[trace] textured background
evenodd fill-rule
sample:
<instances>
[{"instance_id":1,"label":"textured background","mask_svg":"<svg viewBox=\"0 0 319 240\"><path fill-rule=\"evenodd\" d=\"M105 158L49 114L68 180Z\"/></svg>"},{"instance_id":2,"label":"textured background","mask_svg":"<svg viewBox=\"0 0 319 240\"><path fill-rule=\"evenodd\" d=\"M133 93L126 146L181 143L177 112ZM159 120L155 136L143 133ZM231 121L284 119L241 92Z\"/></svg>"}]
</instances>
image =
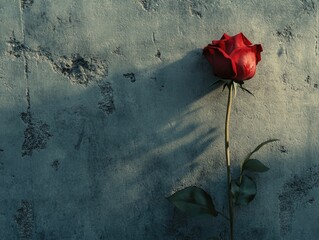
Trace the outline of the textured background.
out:
<instances>
[{"instance_id":1,"label":"textured background","mask_svg":"<svg viewBox=\"0 0 319 240\"><path fill-rule=\"evenodd\" d=\"M115 239L182 239L186 240L205 239L214 235L226 240L227 224L222 218L202 218L190 219L175 210L165 198L177 190L190 185L200 186L213 195L218 209L225 209L225 177L223 133L227 93L220 88L212 89L211 84L216 80L207 61L202 56L201 49L213 39L219 39L224 32L234 35L241 31L254 43L262 43L264 50L255 77L245 85L256 97L239 91L234 103L231 124L231 141L233 170L238 171L239 160L259 143L270 138L280 138L280 142L265 147L255 155L272 169L266 173L256 176L259 194L249 206L236 209L236 239L272 240L277 239L319 239L319 203L319 110L319 5L317 0L249 0L245 1L233 0L67 0L43 1L37 0L0 0L0 109L0 239Z\"/></svg>"}]
</instances>

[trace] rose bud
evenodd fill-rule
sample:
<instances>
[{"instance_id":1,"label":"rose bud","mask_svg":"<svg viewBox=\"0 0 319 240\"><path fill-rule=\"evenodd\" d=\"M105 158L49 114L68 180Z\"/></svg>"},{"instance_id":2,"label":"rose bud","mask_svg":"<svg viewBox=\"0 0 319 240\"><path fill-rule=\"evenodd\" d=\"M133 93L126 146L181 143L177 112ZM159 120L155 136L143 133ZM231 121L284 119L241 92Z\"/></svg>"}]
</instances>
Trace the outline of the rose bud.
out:
<instances>
[{"instance_id":1,"label":"rose bud","mask_svg":"<svg viewBox=\"0 0 319 240\"><path fill-rule=\"evenodd\" d=\"M219 40L213 40L212 43L207 46L203 49L203 54L211 64L215 75L223 79L230 79L239 82L252 78L255 74L256 70L256 66L261 59L260 53L263 51L261 44L257 44L253 45L243 34L244 33L240 33L234 36L228 36L227 34L223 34L222 38Z\"/></svg>"}]
</instances>

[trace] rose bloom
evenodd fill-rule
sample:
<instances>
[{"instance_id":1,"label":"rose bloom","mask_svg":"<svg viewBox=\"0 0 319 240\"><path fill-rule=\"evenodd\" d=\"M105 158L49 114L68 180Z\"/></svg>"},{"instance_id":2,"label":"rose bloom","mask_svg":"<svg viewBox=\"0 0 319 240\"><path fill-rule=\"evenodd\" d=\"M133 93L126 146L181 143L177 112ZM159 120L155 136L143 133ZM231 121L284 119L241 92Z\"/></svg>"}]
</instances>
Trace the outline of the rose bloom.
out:
<instances>
[{"instance_id":1,"label":"rose bloom","mask_svg":"<svg viewBox=\"0 0 319 240\"><path fill-rule=\"evenodd\" d=\"M255 74L256 70L256 66L261 59L260 53L263 51L262 46L259 44L252 45L252 43L242 34L244 33L240 33L234 36L230 36L224 33L220 40L213 40L212 43L207 46L203 49L203 54L211 64L215 75L223 79L230 79L239 82L252 78Z\"/></svg>"}]
</instances>

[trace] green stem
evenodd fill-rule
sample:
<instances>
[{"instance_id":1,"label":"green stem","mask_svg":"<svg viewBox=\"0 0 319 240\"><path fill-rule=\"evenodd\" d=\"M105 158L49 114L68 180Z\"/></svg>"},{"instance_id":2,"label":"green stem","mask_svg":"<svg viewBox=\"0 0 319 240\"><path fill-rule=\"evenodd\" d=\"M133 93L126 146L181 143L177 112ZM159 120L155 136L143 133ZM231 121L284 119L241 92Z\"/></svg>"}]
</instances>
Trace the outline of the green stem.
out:
<instances>
[{"instance_id":1,"label":"green stem","mask_svg":"<svg viewBox=\"0 0 319 240\"><path fill-rule=\"evenodd\" d=\"M234 213L232 197L231 188L231 182L230 161L229 131L230 113L232 101L233 89L233 83L231 82L228 86L229 91L227 108L225 126L225 150L226 156L227 176L227 185L228 201L229 213L230 233L230 240L234 240L234 222L233 224Z\"/></svg>"}]
</instances>

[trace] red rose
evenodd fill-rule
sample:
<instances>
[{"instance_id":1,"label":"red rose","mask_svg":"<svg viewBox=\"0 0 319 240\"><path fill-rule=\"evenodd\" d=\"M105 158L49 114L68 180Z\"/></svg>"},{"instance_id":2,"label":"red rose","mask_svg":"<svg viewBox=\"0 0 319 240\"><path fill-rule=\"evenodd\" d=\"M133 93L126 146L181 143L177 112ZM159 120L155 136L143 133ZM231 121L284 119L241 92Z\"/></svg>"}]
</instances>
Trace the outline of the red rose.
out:
<instances>
[{"instance_id":1,"label":"red rose","mask_svg":"<svg viewBox=\"0 0 319 240\"><path fill-rule=\"evenodd\" d=\"M205 47L203 51L204 55L211 64L215 75L224 79L229 79L237 81L243 81L252 78L255 74L257 64L261 59L260 53L263 51L262 46L259 44L252 45L252 44L242 33L236 35L231 37L226 34L224 34L220 40L213 40L212 43Z\"/></svg>"}]
</instances>

